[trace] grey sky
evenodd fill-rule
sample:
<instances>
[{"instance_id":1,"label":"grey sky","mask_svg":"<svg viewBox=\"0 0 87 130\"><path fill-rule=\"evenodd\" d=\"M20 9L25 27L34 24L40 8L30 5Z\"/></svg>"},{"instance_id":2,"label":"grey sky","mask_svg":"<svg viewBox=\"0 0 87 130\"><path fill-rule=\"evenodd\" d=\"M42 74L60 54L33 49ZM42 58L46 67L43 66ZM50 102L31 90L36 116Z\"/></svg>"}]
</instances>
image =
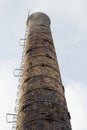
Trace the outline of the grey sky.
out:
<instances>
[{"instance_id":1,"label":"grey sky","mask_svg":"<svg viewBox=\"0 0 87 130\"><path fill-rule=\"evenodd\" d=\"M87 128L87 122L86 124L87 116L86 118L87 112L87 105L86 101L87 95L87 59L86 61L87 53L87 1L85 0L54 0L56 1L48 0L18 0L0 0L0 100L1 104L0 111L0 119L1 123L0 128L2 130L7 130L11 129L11 124L6 124L5 118L6 112L14 113L15 102L18 82L18 79L13 77L13 70L20 67L21 57L22 48L20 47L18 42L20 38L24 38L25 30L25 23L29 9L30 9L30 14L34 12L40 11L45 13L50 17L51 21L51 28L55 46L59 64L62 78L64 86L65 86L66 92L67 101L69 110L71 114L71 118L72 128L75 130L86 130Z\"/></svg>"}]
</instances>

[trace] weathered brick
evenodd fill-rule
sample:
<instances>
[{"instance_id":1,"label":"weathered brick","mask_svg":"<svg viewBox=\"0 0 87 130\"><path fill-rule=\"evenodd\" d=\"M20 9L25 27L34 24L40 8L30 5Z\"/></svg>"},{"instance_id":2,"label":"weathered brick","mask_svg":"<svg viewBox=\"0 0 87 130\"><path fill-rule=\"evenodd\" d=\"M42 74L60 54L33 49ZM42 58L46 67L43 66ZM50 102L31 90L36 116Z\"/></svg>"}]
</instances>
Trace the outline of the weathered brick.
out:
<instances>
[{"instance_id":1,"label":"weathered brick","mask_svg":"<svg viewBox=\"0 0 87 130\"><path fill-rule=\"evenodd\" d=\"M51 33L50 26L50 20L46 14L40 13L36 13L29 16L27 23L28 31L26 43L24 51L25 53L23 64L24 69L23 70L22 74L21 91L21 95L19 103L19 109L17 121L17 130L71 130L70 117L68 110L66 101L64 93L64 87L63 87L59 68L58 64L54 45Z\"/></svg>"}]
</instances>

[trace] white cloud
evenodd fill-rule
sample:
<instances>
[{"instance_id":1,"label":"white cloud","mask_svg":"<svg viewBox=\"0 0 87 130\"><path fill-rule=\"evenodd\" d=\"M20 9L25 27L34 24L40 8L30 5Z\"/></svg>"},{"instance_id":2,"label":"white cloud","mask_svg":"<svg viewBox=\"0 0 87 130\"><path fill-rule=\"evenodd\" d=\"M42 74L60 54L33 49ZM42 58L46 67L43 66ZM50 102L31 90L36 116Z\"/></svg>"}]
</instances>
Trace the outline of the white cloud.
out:
<instances>
[{"instance_id":1,"label":"white cloud","mask_svg":"<svg viewBox=\"0 0 87 130\"><path fill-rule=\"evenodd\" d=\"M77 130L86 130L87 126L86 119L87 121L87 115L86 117L87 113L87 101L86 103L87 95L87 88L86 86L76 82L72 82L66 85L66 96L69 109L70 113L71 113L71 117L72 129Z\"/></svg>"},{"instance_id":2,"label":"white cloud","mask_svg":"<svg viewBox=\"0 0 87 130\"><path fill-rule=\"evenodd\" d=\"M16 95L18 82L17 77L16 79L13 75L13 70L17 65L17 59L9 59L11 60L6 60L0 61L0 117L1 121L0 130L5 130L5 129L9 130L9 129L11 130L11 124L7 124L6 119L6 113L14 113L14 109L15 105Z\"/></svg>"},{"instance_id":3,"label":"white cloud","mask_svg":"<svg viewBox=\"0 0 87 130\"><path fill-rule=\"evenodd\" d=\"M87 11L86 4L87 6L87 1L85 0L61 0L62 1L58 0L53 1L47 0L41 0L43 1L37 0L37 2L36 2L33 0L32 3L33 4L35 3L36 4L35 8L32 8L33 6L32 7L31 5L31 10L36 11L43 11L47 13L48 15L54 19L59 19L59 15L60 17L63 21L71 22L70 23L74 24L80 28L81 30L86 31L87 27L87 16L86 18Z\"/></svg>"},{"instance_id":4,"label":"white cloud","mask_svg":"<svg viewBox=\"0 0 87 130\"><path fill-rule=\"evenodd\" d=\"M62 64L60 64L61 69L64 73L63 72L63 77L69 77L73 79L76 79L75 75L81 78L81 83L84 78L86 80L87 75L86 68L86 64L87 64L86 60L87 50L86 52L87 30L87 0L57 0L53 1L49 0L25 0L19 1L15 0L0 0L0 12L1 22L0 27L1 31L0 35L2 40L0 40L0 46L1 58L2 60L4 56L5 61L4 63L1 59L0 66L0 101L1 103L0 114L2 118L4 114L4 117L1 123L0 129L6 130L5 129L5 113L3 113L3 111L8 112L7 109L13 111L14 105L14 101L16 94L14 90L16 89L17 82L12 75L13 69L17 66L17 62L19 63L21 59L22 58L18 59L19 55L19 49L17 45L19 43L17 43L19 39L24 34L26 17L28 12L28 9L31 9L30 13L37 12L35 11L40 11L46 13L47 13L51 20L52 24L51 23L53 38L54 38L56 42L55 43L58 52L60 52L60 55L58 55L59 63L61 60ZM66 85L66 95L70 112L71 114L73 130L86 130L87 128L86 122L87 118L86 116L87 112L87 106L86 99L87 89L85 85L75 82L70 82L70 83ZM7 58L11 60L7 63ZM17 60L13 60L13 57L17 58L15 59ZM7 102L9 101L10 103Z\"/></svg>"}]
</instances>

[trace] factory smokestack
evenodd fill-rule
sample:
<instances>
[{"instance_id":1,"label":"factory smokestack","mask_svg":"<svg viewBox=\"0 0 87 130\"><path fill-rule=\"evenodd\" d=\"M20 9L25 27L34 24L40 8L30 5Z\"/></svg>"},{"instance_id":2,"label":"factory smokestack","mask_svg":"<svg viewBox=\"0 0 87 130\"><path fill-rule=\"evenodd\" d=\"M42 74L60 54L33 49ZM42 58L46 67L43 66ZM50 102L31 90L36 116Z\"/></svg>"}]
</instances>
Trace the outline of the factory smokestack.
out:
<instances>
[{"instance_id":1,"label":"factory smokestack","mask_svg":"<svg viewBox=\"0 0 87 130\"><path fill-rule=\"evenodd\" d=\"M23 67L24 67L22 75L22 82L21 89L22 91L19 104L19 109L17 121L17 130L71 130L70 117L70 115L67 108L67 105L64 93L64 86L63 88L59 67L57 61L57 59L53 41L50 28L50 20L48 16L46 14L38 12L39 13L34 13L30 16L28 17L27 24L28 31L25 48L24 64Z\"/></svg>"}]
</instances>

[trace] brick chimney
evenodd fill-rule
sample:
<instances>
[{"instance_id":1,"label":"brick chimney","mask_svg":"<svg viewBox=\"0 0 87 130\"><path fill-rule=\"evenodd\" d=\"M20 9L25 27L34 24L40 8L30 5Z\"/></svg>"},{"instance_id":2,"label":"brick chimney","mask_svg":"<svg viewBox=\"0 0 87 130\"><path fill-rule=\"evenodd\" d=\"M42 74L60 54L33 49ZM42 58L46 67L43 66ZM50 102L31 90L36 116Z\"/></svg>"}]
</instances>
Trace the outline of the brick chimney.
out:
<instances>
[{"instance_id":1,"label":"brick chimney","mask_svg":"<svg viewBox=\"0 0 87 130\"><path fill-rule=\"evenodd\" d=\"M27 23L28 31L25 48L24 64L23 68L24 67L22 75L22 83L21 87L22 91L19 104L19 109L17 121L17 130L71 130L70 117L70 115L67 108L67 105L64 93L64 87L63 87L59 68L57 60L56 54L52 37L50 27L50 20L48 16L46 14L38 12L39 13L34 13L30 16L28 18Z\"/></svg>"}]
</instances>

